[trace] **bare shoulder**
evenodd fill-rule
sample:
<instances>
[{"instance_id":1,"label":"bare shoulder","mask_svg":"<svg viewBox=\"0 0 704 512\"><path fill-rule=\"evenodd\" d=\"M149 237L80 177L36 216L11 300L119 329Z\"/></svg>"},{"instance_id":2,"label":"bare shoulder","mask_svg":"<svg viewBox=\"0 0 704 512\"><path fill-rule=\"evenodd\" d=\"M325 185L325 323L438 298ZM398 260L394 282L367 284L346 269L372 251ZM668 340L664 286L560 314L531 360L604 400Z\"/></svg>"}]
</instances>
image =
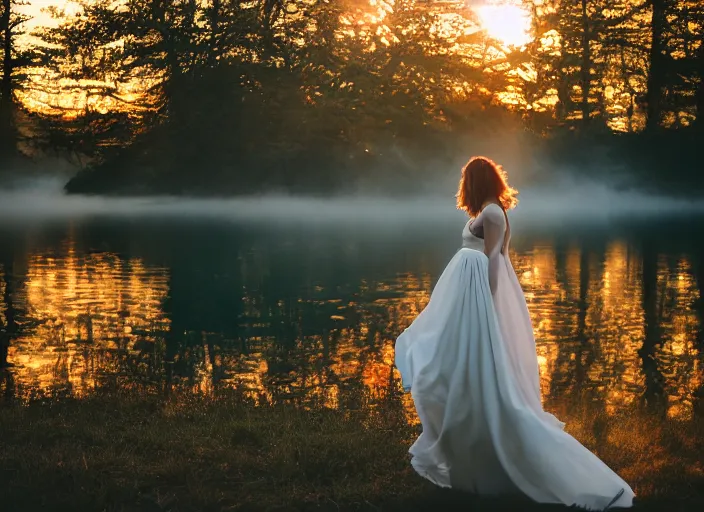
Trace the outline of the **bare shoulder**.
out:
<instances>
[{"instance_id":1,"label":"bare shoulder","mask_svg":"<svg viewBox=\"0 0 704 512\"><path fill-rule=\"evenodd\" d=\"M490 203L483 209L481 215L485 220L495 224L503 225L505 222L505 214L503 210L499 205L494 203Z\"/></svg>"}]
</instances>

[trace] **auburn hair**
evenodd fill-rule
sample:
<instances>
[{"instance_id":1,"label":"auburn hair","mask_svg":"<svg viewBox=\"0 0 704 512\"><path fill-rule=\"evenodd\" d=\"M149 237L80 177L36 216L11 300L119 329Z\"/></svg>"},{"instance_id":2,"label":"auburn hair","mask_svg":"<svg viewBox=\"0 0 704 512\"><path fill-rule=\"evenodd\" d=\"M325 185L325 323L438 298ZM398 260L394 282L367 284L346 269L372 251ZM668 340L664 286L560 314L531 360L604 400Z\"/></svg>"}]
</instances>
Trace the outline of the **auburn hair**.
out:
<instances>
[{"instance_id":1,"label":"auburn hair","mask_svg":"<svg viewBox=\"0 0 704 512\"><path fill-rule=\"evenodd\" d=\"M472 217L476 217L481 211L482 207L485 203L495 201L505 210L513 209L518 202L516 197L519 192L508 185L506 174L500 166L487 157L475 156L463 167L457 194L457 208L465 211Z\"/></svg>"}]
</instances>

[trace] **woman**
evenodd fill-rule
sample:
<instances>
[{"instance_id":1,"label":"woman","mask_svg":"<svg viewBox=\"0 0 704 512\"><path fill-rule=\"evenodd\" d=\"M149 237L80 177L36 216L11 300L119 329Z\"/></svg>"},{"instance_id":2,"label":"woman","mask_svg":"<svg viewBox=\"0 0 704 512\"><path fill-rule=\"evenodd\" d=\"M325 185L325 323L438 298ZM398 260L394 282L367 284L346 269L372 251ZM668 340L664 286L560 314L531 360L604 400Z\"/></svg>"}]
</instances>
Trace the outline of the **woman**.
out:
<instances>
[{"instance_id":1,"label":"woman","mask_svg":"<svg viewBox=\"0 0 704 512\"><path fill-rule=\"evenodd\" d=\"M562 423L542 409L538 379L537 357L525 300L507 254L511 231L505 211L516 204L515 191L507 185L502 170L487 158L475 157L463 169L457 204L473 217L462 230L463 245L447 266L436 285L427 306L397 340L395 359L406 389L410 389L424 431L411 448L412 464L418 473L438 485L483 494L523 494L540 503L555 503L603 510L613 506L631 507L634 494L629 486L600 460L562 429Z\"/></svg>"},{"instance_id":2,"label":"woman","mask_svg":"<svg viewBox=\"0 0 704 512\"><path fill-rule=\"evenodd\" d=\"M463 246L483 251L488 258L489 280L495 310L513 373L524 401L539 414L543 414L547 420L563 428L564 424L551 414L543 411L541 396L538 363L532 325L524 294L509 258L510 229L506 211L515 207L517 191L507 185L505 175L501 167L485 157L475 157L464 167L456 197L458 209L464 210L473 219L466 224L463 233Z\"/></svg>"}]
</instances>

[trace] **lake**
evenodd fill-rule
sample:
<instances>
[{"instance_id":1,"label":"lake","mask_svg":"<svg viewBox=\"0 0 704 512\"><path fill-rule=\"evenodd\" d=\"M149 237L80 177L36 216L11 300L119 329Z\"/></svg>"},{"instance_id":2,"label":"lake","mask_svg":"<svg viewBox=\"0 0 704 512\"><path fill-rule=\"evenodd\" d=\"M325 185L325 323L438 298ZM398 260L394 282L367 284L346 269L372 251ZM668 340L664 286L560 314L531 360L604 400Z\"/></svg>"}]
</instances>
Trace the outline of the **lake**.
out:
<instances>
[{"instance_id":1,"label":"lake","mask_svg":"<svg viewBox=\"0 0 704 512\"><path fill-rule=\"evenodd\" d=\"M394 340L427 303L435 281L459 245L464 218L444 206L427 215L411 204L400 210L388 205L386 213L361 206L355 219L342 206L310 207L305 215L293 208L275 212L263 205L246 215L221 216L225 204L205 215L197 204L121 202L120 212L104 210L97 199L84 200L82 208L42 209L41 200L31 215L6 215L0 225L0 318L10 333L0 351L0 363L9 363L0 382L5 399L22 401L37 397L83 397L104 389L128 388L152 394L178 388L207 395L223 388L236 388L256 400L333 407L354 407L360 396L397 397L400 383L393 364ZM698 401L704 396L703 333L704 240L699 239L704 217L667 215L563 218L561 222L532 222L519 210L513 217L512 260L528 300L535 330L545 407L560 412L585 402L609 415L633 407L657 408L666 418L686 420L699 412ZM408 396L404 397L409 421L416 421Z\"/></svg>"}]
</instances>

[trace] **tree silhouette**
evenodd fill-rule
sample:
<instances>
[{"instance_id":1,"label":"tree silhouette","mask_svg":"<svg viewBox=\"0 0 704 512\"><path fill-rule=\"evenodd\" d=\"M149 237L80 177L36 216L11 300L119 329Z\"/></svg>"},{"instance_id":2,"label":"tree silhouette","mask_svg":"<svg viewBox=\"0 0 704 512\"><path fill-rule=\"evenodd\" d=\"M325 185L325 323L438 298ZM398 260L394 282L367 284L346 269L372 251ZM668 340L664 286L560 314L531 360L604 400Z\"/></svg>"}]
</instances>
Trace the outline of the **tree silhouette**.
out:
<instances>
[{"instance_id":1,"label":"tree silhouette","mask_svg":"<svg viewBox=\"0 0 704 512\"><path fill-rule=\"evenodd\" d=\"M181 0L77 1L76 15L50 8L59 25L37 31L43 42L20 51L15 43L22 24L11 0L4 0L0 20L4 40L1 110L4 144L13 148L17 140L13 111L19 108L30 117L32 139L38 148L62 151L85 169L66 186L72 192L248 193L267 189L324 193L347 188L353 183L382 183L393 191L427 178L427 168L454 165L469 136L475 141L521 135L531 147L544 146L547 155L575 157L574 149L603 143L615 151L613 156L635 168L657 167L657 144L676 143L678 159L685 163L693 152L692 130L672 131L692 124L704 108L704 7L694 0L550 0L532 4L533 40L524 48L509 47L481 30L477 16L461 2L424 2L413 0L366 2L299 2L280 0L237 2ZM636 133L645 128L657 138L618 138L611 130ZM13 103L19 89L45 107ZM635 148L646 140L653 142L643 165ZM42 70L29 77L26 68L40 65Z\"/></svg>"},{"instance_id":2,"label":"tree silhouette","mask_svg":"<svg viewBox=\"0 0 704 512\"><path fill-rule=\"evenodd\" d=\"M26 3L13 0L2 0L0 7L0 36L2 40L2 59L1 63L2 74L0 84L0 156L7 156L13 154L17 149L17 140L18 136L15 116L16 104L15 92L25 77L20 74L22 67L27 65L31 54L27 51L20 51L17 46L17 38L22 34L21 25L30 18L17 12L16 7Z\"/></svg>"}]
</instances>

